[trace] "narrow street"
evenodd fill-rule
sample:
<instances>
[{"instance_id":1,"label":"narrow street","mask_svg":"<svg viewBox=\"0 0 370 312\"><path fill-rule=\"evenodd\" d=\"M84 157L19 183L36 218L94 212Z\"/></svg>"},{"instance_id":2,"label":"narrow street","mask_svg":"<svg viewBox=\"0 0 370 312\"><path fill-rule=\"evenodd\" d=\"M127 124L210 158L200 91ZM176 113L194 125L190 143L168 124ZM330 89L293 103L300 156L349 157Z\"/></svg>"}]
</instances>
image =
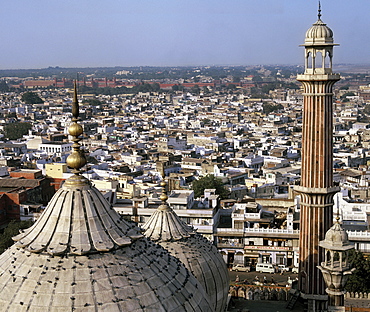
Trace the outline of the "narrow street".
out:
<instances>
[{"instance_id":1,"label":"narrow street","mask_svg":"<svg viewBox=\"0 0 370 312\"><path fill-rule=\"evenodd\" d=\"M238 312L242 311L255 312L298 312L302 311L302 306L298 304L295 306L293 310L286 309L287 301L283 301L255 300L247 300L243 298L233 298L228 311L231 312ZM266 276L266 286L274 285L279 286L288 286L288 279L295 281L298 275L298 274L289 272L285 272L282 276L278 273L269 274L256 272L255 271L249 272L241 272L229 271L230 283L231 285L235 285L237 277L238 275L239 282L236 284L245 285L253 285L257 275L259 282L263 282Z\"/></svg>"},{"instance_id":2,"label":"narrow street","mask_svg":"<svg viewBox=\"0 0 370 312\"><path fill-rule=\"evenodd\" d=\"M264 282L264 277L266 277L267 281L267 285L270 285L272 280L275 284L276 284L280 286L286 286L288 283L288 279L290 276L290 279L294 281L298 276L298 274L289 272L285 272L282 276L280 273L267 274L269 273L260 273L255 271L249 272L241 272L229 271L230 283L233 284L236 282L237 275L239 278L239 283L242 283L241 284L246 280L246 284L250 284L253 285L253 281L255 281L255 277L257 276L260 282Z\"/></svg>"}]
</instances>

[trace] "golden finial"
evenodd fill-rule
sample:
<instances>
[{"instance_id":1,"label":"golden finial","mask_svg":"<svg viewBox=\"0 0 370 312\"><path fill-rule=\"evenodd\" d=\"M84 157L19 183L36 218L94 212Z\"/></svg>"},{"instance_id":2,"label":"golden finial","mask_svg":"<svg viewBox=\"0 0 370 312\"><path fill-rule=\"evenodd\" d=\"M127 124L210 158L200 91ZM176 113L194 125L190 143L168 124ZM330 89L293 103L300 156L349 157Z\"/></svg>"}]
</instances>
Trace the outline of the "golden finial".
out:
<instances>
[{"instance_id":1,"label":"golden finial","mask_svg":"<svg viewBox=\"0 0 370 312\"><path fill-rule=\"evenodd\" d=\"M72 119L73 123L68 129L69 134L73 137L72 141L74 142L72 145L73 150L71 154L67 157L67 165L72 168L75 175L79 175L81 172L80 168L81 168L87 163L83 150L80 149L81 145L79 142L83 139L78 137L83 134L83 129L81 125L76 122L80 120L79 117L79 106L77 96L77 83L75 80L74 85L74 95L72 105L72 113L73 117Z\"/></svg>"},{"instance_id":2,"label":"golden finial","mask_svg":"<svg viewBox=\"0 0 370 312\"><path fill-rule=\"evenodd\" d=\"M160 172L162 176L162 182L161 180L160 185L162 188L162 195L161 193L160 198L162 202L162 203L159 208L159 209L164 210L170 209L170 208L167 202L168 198L167 194L166 189L167 184L165 180L165 171L163 166ZM164 164L163 165L164 167Z\"/></svg>"},{"instance_id":3,"label":"golden finial","mask_svg":"<svg viewBox=\"0 0 370 312\"><path fill-rule=\"evenodd\" d=\"M339 197L337 193L337 214L336 219L337 223L339 223L340 217L339 201Z\"/></svg>"}]
</instances>

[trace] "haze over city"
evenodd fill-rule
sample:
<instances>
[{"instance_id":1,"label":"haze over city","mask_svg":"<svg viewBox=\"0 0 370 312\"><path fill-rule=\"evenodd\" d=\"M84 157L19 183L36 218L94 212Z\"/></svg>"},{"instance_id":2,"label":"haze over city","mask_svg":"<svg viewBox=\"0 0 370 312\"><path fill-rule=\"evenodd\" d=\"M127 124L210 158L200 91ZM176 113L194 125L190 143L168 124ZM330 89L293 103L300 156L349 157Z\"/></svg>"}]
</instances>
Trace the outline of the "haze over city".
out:
<instances>
[{"instance_id":1,"label":"haze over city","mask_svg":"<svg viewBox=\"0 0 370 312\"><path fill-rule=\"evenodd\" d=\"M118 66L174 66L197 65L242 65L265 64L302 64L303 49L298 47L304 40L304 32L317 18L318 1L288 0L274 0L254 1L250 0L174 1L165 0L155 1L99 1L95 0L65 1L7 1L2 2L1 24L2 30L0 38L2 43L0 69L27 68L41 68L50 66L73 67ZM366 0L346 1L322 0L322 19L330 28L335 29L335 42L341 45L335 52L335 63L369 64L368 52L370 48L370 41L365 38L370 25L368 14L370 7L370 2Z\"/></svg>"}]
</instances>

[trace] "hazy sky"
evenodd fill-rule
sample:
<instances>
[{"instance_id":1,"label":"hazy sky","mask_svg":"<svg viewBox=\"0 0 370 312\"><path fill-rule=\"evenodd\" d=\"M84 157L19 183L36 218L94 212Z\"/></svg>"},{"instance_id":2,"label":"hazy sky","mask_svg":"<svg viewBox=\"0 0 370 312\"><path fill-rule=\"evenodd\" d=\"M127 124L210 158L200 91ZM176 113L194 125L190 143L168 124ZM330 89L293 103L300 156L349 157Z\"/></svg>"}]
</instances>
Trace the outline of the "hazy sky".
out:
<instances>
[{"instance_id":1,"label":"hazy sky","mask_svg":"<svg viewBox=\"0 0 370 312\"><path fill-rule=\"evenodd\" d=\"M126 0L1 0L0 26L0 69L19 68L41 68L50 66L73 67L115 66L210 65L296 64L303 64L303 48L297 47L304 42L305 31L317 20L318 1L308 0ZM322 19L334 32L334 40L341 45L334 50L334 63L370 63L370 0L322 0Z\"/></svg>"}]
</instances>

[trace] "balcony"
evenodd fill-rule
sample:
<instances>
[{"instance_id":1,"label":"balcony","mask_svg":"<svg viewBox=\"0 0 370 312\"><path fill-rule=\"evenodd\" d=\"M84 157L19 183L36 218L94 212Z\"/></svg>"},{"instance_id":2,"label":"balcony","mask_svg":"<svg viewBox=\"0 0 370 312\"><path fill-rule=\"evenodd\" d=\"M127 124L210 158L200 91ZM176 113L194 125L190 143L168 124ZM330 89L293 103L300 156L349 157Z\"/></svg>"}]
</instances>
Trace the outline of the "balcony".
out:
<instances>
[{"instance_id":1,"label":"balcony","mask_svg":"<svg viewBox=\"0 0 370 312\"><path fill-rule=\"evenodd\" d=\"M217 248L233 248L244 249L244 244L240 243L233 243L224 242L220 243L217 243Z\"/></svg>"},{"instance_id":2,"label":"balcony","mask_svg":"<svg viewBox=\"0 0 370 312\"><path fill-rule=\"evenodd\" d=\"M370 241L370 232L362 231L347 231L349 241Z\"/></svg>"},{"instance_id":3,"label":"balcony","mask_svg":"<svg viewBox=\"0 0 370 312\"><path fill-rule=\"evenodd\" d=\"M247 237L268 237L287 238L298 239L299 237L299 230L285 229L262 228L261 228L245 228L244 231L244 236Z\"/></svg>"},{"instance_id":4,"label":"balcony","mask_svg":"<svg viewBox=\"0 0 370 312\"><path fill-rule=\"evenodd\" d=\"M244 229L226 228L216 228L215 233L215 235L220 236L243 236L244 234Z\"/></svg>"},{"instance_id":5,"label":"balcony","mask_svg":"<svg viewBox=\"0 0 370 312\"><path fill-rule=\"evenodd\" d=\"M282 229L264 228L245 228L244 231L244 233L262 233L279 234L299 234L299 230Z\"/></svg>"},{"instance_id":6,"label":"balcony","mask_svg":"<svg viewBox=\"0 0 370 312\"><path fill-rule=\"evenodd\" d=\"M291 238L297 238L298 240L299 234L299 230L278 229L264 228L246 228L242 229L226 228L217 228L215 234L218 236L232 236L255 237L268 237Z\"/></svg>"}]
</instances>

